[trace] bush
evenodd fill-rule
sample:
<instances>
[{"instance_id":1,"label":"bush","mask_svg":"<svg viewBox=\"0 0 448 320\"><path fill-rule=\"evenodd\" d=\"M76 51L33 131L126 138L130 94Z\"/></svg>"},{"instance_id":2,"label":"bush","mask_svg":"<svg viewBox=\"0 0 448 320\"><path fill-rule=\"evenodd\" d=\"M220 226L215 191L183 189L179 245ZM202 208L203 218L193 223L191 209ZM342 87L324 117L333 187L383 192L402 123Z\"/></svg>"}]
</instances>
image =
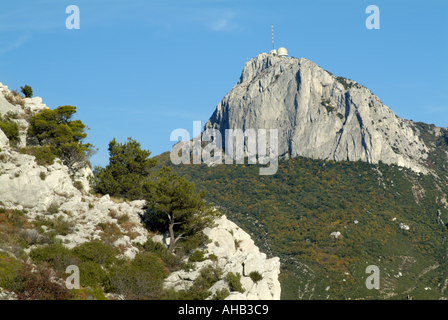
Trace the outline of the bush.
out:
<instances>
[{"instance_id":1,"label":"bush","mask_svg":"<svg viewBox=\"0 0 448 320\"><path fill-rule=\"evenodd\" d=\"M160 299L164 294L163 285L163 281L168 274L168 271L165 267L161 259L147 252L136 254L136 257L130 262L128 262L114 266L109 274L109 290L121 294L127 299L139 300L148 299Z\"/></svg>"},{"instance_id":2,"label":"bush","mask_svg":"<svg viewBox=\"0 0 448 320\"><path fill-rule=\"evenodd\" d=\"M58 235L61 235L65 236L71 233L72 232L75 225L75 222L68 220L65 219L61 216L57 217L56 219L56 217L51 220L46 220L50 222L47 224L49 227L54 229Z\"/></svg>"},{"instance_id":3,"label":"bush","mask_svg":"<svg viewBox=\"0 0 448 320\"><path fill-rule=\"evenodd\" d=\"M13 122L9 119L3 120L0 116L0 129L4 132L6 136L9 140L11 146L15 147L20 140L19 133L19 128L17 123Z\"/></svg>"},{"instance_id":4,"label":"bush","mask_svg":"<svg viewBox=\"0 0 448 320\"><path fill-rule=\"evenodd\" d=\"M80 191L83 192L84 189L83 184L82 182L78 180L79 181L74 181L73 184L74 187Z\"/></svg>"},{"instance_id":5,"label":"bush","mask_svg":"<svg viewBox=\"0 0 448 320\"><path fill-rule=\"evenodd\" d=\"M99 223L98 222L97 227L104 231L104 229L105 231L107 227L106 223Z\"/></svg>"},{"instance_id":6,"label":"bush","mask_svg":"<svg viewBox=\"0 0 448 320\"><path fill-rule=\"evenodd\" d=\"M188 260L191 262L201 262L206 260L205 256L204 255L204 251L202 250L195 250L190 256Z\"/></svg>"},{"instance_id":7,"label":"bush","mask_svg":"<svg viewBox=\"0 0 448 320\"><path fill-rule=\"evenodd\" d=\"M69 249L65 247L59 243L51 244L31 250L29 255L34 262L42 264L43 263L48 263L50 267L61 272L65 272L66 268L70 265L78 265L80 261L73 257Z\"/></svg>"},{"instance_id":8,"label":"bush","mask_svg":"<svg viewBox=\"0 0 448 320\"><path fill-rule=\"evenodd\" d=\"M244 294L245 290L242 285L240 280L241 278L241 274L237 273L237 274L232 273L234 272L230 272L226 275L225 279L228 283L231 289L231 291L237 291Z\"/></svg>"},{"instance_id":9,"label":"bush","mask_svg":"<svg viewBox=\"0 0 448 320\"><path fill-rule=\"evenodd\" d=\"M164 265L162 260L154 255L150 253L142 252L144 253L138 253L135 257L131 262L131 266L140 272L145 273L151 276L154 280L158 280L163 281L167 277L169 272Z\"/></svg>"},{"instance_id":10,"label":"bush","mask_svg":"<svg viewBox=\"0 0 448 320\"><path fill-rule=\"evenodd\" d=\"M33 92L31 87L27 85L24 86L26 87L21 87L21 91L24 95L27 98L31 98L33 96Z\"/></svg>"},{"instance_id":11,"label":"bush","mask_svg":"<svg viewBox=\"0 0 448 320\"><path fill-rule=\"evenodd\" d=\"M21 265L20 261L16 259L3 254L4 253L0 253L0 287L1 287L9 289L11 284L18 275L18 270L20 269Z\"/></svg>"},{"instance_id":12,"label":"bush","mask_svg":"<svg viewBox=\"0 0 448 320\"><path fill-rule=\"evenodd\" d=\"M108 300L105 296L103 290L102 290L98 288L92 288L88 287L86 288L78 289L74 289L72 290L73 296L73 300Z\"/></svg>"},{"instance_id":13,"label":"bush","mask_svg":"<svg viewBox=\"0 0 448 320\"><path fill-rule=\"evenodd\" d=\"M19 300L67 300L73 297L72 293L66 288L65 284L57 282L58 278L60 277L58 273L56 273L44 266L40 265L35 268L30 264L24 264L21 269L19 269L18 274L11 286L11 290L15 292Z\"/></svg>"},{"instance_id":14,"label":"bush","mask_svg":"<svg viewBox=\"0 0 448 320\"><path fill-rule=\"evenodd\" d=\"M100 264L90 261L84 261L79 263L80 281L81 286L86 287L98 288L105 285L106 281L108 280L106 272Z\"/></svg>"},{"instance_id":15,"label":"bush","mask_svg":"<svg viewBox=\"0 0 448 320\"><path fill-rule=\"evenodd\" d=\"M107 245L98 240L93 240L95 241L85 242L78 245L72 249L72 255L82 261L88 261L107 266L117 261L116 255L118 254L118 251Z\"/></svg>"},{"instance_id":16,"label":"bush","mask_svg":"<svg viewBox=\"0 0 448 320\"><path fill-rule=\"evenodd\" d=\"M151 253L160 258L171 273L172 272L177 271L186 267L186 264L182 260L182 255L175 255L169 252L167 248L161 243L155 242L151 239L148 239L142 246L143 251Z\"/></svg>"},{"instance_id":17,"label":"bush","mask_svg":"<svg viewBox=\"0 0 448 320\"><path fill-rule=\"evenodd\" d=\"M43 146L41 147L34 147L30 148L31 154L35 156L35 160L37 164L43 166L48 165L52 165L54 164L54 160L57 156L52 152L50 147L48 146Z\"/></svg>"},{"instance_id":18,"label":"bush","mask_svg":"<svg viewBox=\"0 0 448 320\"><path fill-rule=\"evenodd\" d=\"M213 300L223 300L229 296L230 294L229 290L225 288L221 288L223 289L217 291L212 299Z\"/></svg>"},{"instance_id":19,"label":"bush","mask_svg":"<svg viewBox=\"0 0 448 320\"><path fill-rule=\"evenodd\" d=\"M219 257L214 254L210 254L208 257L208 259L209 259L214 262L216 262L220 259L217 258Z\"/></svg>"},{"instance_id":20,"label":"bush","mask_svg":"<svg viewBox=\"0 0 448 320\"><path fill-rule=\"evenodd\" d=\"M208 291L217 281L221 280L223 274L223 270L219 267L214 267L210 265L200 270L200 274L193 283L193 285L187 290L183 290L176 293L171 292L171 297L168 299L193 300L204 300L210 296L212 292Z\"/></svg>"},{"instance_id":21,"label":"bush","mask_svg":"<svg viewBox=\"0 0 448 320\"><path fill-rule=\"evenodd\" d=\"M58 204L55 203L51 203L49 207L48 208L48 213L51 214L55 214L59 212L59 208L60 208Z\"/></svg>"},{"instance_id":22,"label":"bush","mask_svg":"<svg viewBox=\"0 0 448 320\"><path fill-rule=\"evenodd\" d=\"M253 271L251 272L250 272L249 276L254 283L257 283L264 278L262 276L258 271Z\"/></svg>"},{"instance_id":23,"label":"bush","mask_svg":"<svg viewBox=\"0 0 448 320\"><path fill-rule=\"evenodd\" d=\"M49 241L48 237L42 235L35 229L23 229L20 233L21 238L29 245L42 244L48 243Z\"/></svg>"}]
</instances>

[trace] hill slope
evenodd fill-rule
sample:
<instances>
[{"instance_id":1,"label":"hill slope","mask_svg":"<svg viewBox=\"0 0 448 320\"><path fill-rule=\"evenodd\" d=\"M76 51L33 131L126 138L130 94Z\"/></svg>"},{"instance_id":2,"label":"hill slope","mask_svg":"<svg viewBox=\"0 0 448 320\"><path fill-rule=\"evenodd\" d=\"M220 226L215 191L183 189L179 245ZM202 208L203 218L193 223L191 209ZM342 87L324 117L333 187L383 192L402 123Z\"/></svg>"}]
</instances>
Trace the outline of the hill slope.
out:
<instances>
[{"instance_id":1,"label":"hill slope","mask_svg":"<svg viewBox=\"0 0 448 320\"><path fill-rule=\"evenodd\" d=\"M366 88L351 80L335 76L306 59L286 58L264 53L247 62L238 82L219 104L204 129L219 129L224 149L226 140L225 129L279 129L279 155L283 157L275 176L259 176L259 165L234 165L172 165L168 152L158 156L159 166L165 165L196 184L197 190L207 190L207 199L224 210L229 217L251 232L258 246L268 255L279 256L282 262L282 299L402 299L409 298L434 299L447 298L448 273L447 264L448 226L443 221L447 214L448 152L448 130L428 124L401 119ZM369 290L366 286L367 275L366 268L371 265L380 267L380 290Z\"/></svg>"},{"instance_id":2,"label":"hill slope","mask_svg":"<svg viewBox=\"0 0 448 320\"><path fill-rule=\"evenodd\" d=\"M227 216L250 232L256 243L268 256L279 256L282 263L280 279L282 286L282 299L324 299L387 298L404 299L408 294L418 299L437 299L448 296L446 289L448 278L447 252L448 236L447 225L437 221L437 211L440 210L442 219L448 221L446 199L448 191L446 182L439 183L431 176L416 173L395 165L371 164L360 161L355 162L324 160L314 160L301 157L280 161L277 174L270 176L258 176L258 165L225 165L210 167L203 165L171 165L168 152L158 157L160 164L169 166L179 174L194 182L198 190L207 190L207 199L226 212ZM368 265L376 265L381 269L380 290L368 290L364 284L367 278L366 269ZM340 232L337 238L330 234Z\"/></svg>"}]
</instances>

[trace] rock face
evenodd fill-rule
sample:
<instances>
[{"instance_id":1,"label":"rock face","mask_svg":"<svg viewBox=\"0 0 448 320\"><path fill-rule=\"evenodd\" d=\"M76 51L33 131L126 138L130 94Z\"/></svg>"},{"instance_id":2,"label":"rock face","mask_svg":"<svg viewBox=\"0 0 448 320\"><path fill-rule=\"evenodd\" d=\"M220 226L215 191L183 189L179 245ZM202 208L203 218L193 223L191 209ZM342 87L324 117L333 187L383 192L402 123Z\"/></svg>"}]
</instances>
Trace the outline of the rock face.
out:
<instances>
[{"instance_id":1,"label":"rock face","mask_svg":"<svg viewBox=\"0 0 448 320\"><path fill-rule=\"evenodd\" d=\"M306 59L279 57L271 54L263 53L246 63L239 81L217 106L215 111L204 127L218 129L221 133L225 147L225 129L278 129L279 155L286 157L303 156L313 158L356 161L360 160L372 163L382 162L407 167L417 172L427 173L428 169L423 163L428 155L428 148L421 139L418 130L412 122L398 117L374 95L366 88L353 81L335 76Z\"/></svg>"},{"instance_id":2,"label":"rock face","mask_svg":"<svg viewBox=\"0 0 448 320\"><path fill-rule=\"evenodd\" d=\"M224 272L223 276L230 272L241 275L241 283L245 289L244 293L236 292L232 292L225 281L221 280L214 284L210 290L213 294L219 289L227 288L231 293L225 300L279 300L281 292L280 284L278 280L278 276L280 272L280 261L278 257L267 259L266 254L260 252L251 237L234 223L224 216L216 220L217 227L211 228L207 228L203 231L212 241L204 248L210 256L212 254L218 257L217 263L210 260L196 263L196 271L190 272L181 271L173 272L166 281L166 287L173 288L179 290L188 288L199 275L199 270L208 265L216 263ZM256 271L262 275L262 279L255 284L249 276L252 271ZM163 241L161 237L156 237L152 239L167 244L169 239Z\"/></svg>"},{"instance_id":3,"label":"rock face","mask_svg":"<svg viewBox=\"0 0 448 320\"><path fill-rule=\"evenodd\" d=\"M107 195L100 198L91 195L84 191L78 190L74 185L68 169L57 158L52 166L41 166L36 163L33 156L19 153L13 150L7 145L2 145L0 155L0 205L8 209L25 210L28 221L34 221L40 219L51 221L59 218L70 226L68 234L55 236L62 240L66 247L72 248L78 244L96 239L105 240L104 236L105 232L99 225L114 224L117 228L115 234L107 239L116 246L120 246L123 255L132 259L138 251L137 243L146 243L148 232L142 225L140 216L143 212L144 201L122 202L114 201ZM118 219L123 216L127 216L125 224L117 224Z\"/></svg>"}]
</instances>

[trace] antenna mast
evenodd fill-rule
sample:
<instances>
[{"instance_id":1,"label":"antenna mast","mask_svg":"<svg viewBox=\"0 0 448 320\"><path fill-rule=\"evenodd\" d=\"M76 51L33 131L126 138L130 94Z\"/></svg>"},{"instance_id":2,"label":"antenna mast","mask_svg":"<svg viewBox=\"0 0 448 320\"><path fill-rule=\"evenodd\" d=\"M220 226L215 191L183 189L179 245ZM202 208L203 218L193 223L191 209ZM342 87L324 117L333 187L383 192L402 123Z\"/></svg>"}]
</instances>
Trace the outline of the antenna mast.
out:
<instances>
[{"instance_id":1,"label":"antenna mast","mask_svg":"<svg viewBox=\"0 0 448 320\"><path fill-rule=\"evenodd\" d=\"M273 24L271 24L272 34L272 50L275 50L274 41L274 33Z\"/></svg>"}]
</instances>

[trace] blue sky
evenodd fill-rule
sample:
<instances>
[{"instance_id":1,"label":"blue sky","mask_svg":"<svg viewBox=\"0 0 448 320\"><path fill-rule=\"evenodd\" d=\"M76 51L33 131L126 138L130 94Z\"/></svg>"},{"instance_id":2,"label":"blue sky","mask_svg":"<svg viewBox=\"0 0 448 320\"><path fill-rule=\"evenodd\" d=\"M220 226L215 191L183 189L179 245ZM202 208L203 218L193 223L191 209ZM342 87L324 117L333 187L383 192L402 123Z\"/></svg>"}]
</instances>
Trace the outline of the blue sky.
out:
<instances>
[{"instance_id":1,"label":"blue sky","mask_svg":"<svg viewBox=\"0 0 448 320\"><path fill-rule=\"evenodd\" d=\"M0 14L0 82L15 90L26 84L52 109L62 105L77 106L76 118L90 127L88 141L100 150L91 160L92 165L108 165L108 142L114 138L121 142L132 136L154 155L171 150L170 134L174 129L183 128L192 133L193 121L206 122L219 102L236 83L247 59L271 50L271 24L274 24L276 47L285 46L291 56L307 58L335 75L352 79L367 87L400 117L434 124L441 127L448 127L448 0L371 1L355 0L272 1L256 0L198 0L194 1L92 0L16 0L2 2ZM380 10L380 29L367 30L365 22L369 15L365 12L368 5L376 5ZM70 14L65 12L68 5L77 5L80 11L80 29L67 29L65 23Z\"/></svg>"}]
</instances>

